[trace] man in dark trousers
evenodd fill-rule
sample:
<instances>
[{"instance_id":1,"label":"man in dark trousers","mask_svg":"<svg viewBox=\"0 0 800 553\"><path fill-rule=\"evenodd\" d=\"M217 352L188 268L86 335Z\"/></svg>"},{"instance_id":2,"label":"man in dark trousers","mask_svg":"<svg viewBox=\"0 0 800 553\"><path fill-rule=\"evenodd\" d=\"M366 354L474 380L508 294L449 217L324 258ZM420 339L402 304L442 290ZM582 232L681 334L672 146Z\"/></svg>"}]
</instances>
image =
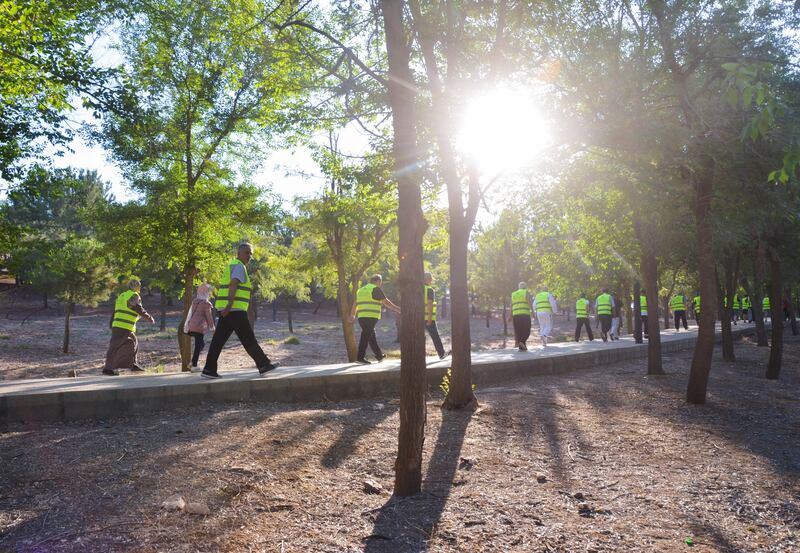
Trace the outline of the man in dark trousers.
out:
<instances>
[{"instance_id":1,"label":"man in dark trousers","mask_svg":"<svg viewBox=\"0 0 800 553\"><path fill-rule=\"evenodd\" d=\"M594 337L589 322L589 315L590 303L588 299L586 299L586 294L584 291L576 302L576 319L575 342L580 342L582 327L585 326L589 340L593 341Z\"/></svg>"},{"instance_id":2,"label":"man in dark trousers","mask_svg":"<svg viewBox=\"0 0 800 553\"><path fill-rule=\"evenodd\" d=\"M358 320L361 331L356 361L363 364L371 364L365 357L368 343L379 363L385 358L377 342L375 328L381 317L383 306L399 314L401 309L388 299L380 287L382 283L382 275L376 274L371 277L369 283L358 289L356 299L351 310L350 318L351 322Z\"/></svg>"},{"instance_id":3,"label":"man in dark trousers","mask_svg":"<svg viewBox=\"0 0 800 553\"><path fill-rule=\"evenodd\" d=\"M601 324L601 337L605 343L608 339L608 334L611 329L613 308L615 304L614 299L604 287L601 294L596 298L595 307L595 311Z\"/></svg>"},{"instance_id":4,"label":"man in dark trousers","mask_svg":"<svg viewBox=\"0 0 800 553\"><path fill-rule=\"evenodd\" d=\"M447 355L444 349L438 330L436 322L437 316L437 305L434 288L432 286L432 275L429 271L424 273L424 287L425 327L432 340L439 359L444 359Z\"/></svg>"},{"instance_id":5,"label":"man in dark trousers","mask_svg":"<svg viewBox=\"0 0 800 553\"><path fill-rule=\"evenodd\" d=\"M222 279L218 288L215 307L219 312L219 317L201 376L205 378L214 379L221 378L217 369L218 359L224 346L231 334L235 332L247 352L254 361L259 372L262 375L276 368L279 364L271 362L258 343L247 316L251 293L251 284L246 267L253 255L252 244L244 243L238 246L236 259L232 259L226 264Z\"/></svg>"},{"instance_id":6,"label":"man in dark trousers","mask_svg":"<svg viewBox=\"0 0 800 553\"><path fill-rule=\"evenodd\" d=\"M518 282L518 288L511 296L511 312L507 319L513 322L515 337L515 342L518 347L519 351L527 351L527 347L526 343L530 336L531 328L531 296L527 289L525 282Z\"/></svg>"},{"instance_id":7,"label":"man in dark trousers","mask_svg":"<svg viewBox=\"0 0 800 553\"><path fill-rule=\"evenodd\" d=\"M649 333L648 324L648 308L647 303L646 290L642 289L640 293L640 308L641 322L644 338L645 339L649 338L648 331Z\"/></svg>"},{"instance_id":8,"label":"man in dark trousers","mask_svg":"<svg viewBox=\"0 0 800 553\"><path fill-rule=\"evenodd\" d=\"M682 322L684 329L688 331L688 325L686 315L686 298L682 291L672 298L670 302L670 307L673 311L674 315L674 321L676 332L680 331L680 323Z\"/></svg>"}]
</instances>

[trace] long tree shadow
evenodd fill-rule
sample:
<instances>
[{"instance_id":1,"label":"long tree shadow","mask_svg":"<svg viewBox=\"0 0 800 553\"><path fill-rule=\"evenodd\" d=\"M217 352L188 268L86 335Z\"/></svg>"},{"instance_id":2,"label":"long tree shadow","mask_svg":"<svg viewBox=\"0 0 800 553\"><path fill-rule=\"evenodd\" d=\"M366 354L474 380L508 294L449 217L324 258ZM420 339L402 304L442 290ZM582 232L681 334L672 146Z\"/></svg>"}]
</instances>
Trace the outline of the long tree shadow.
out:
<instances>
[{"instance_id":1,"label":"long tree shadow","mask_svg":"<svg viewBox=\"0 0 800 553\"><path fill-rule=\"evenodd\" d=\"M365 539L365 552L370 553L386 552L411 553L427 551L429 547L429 541L436 533L459 467L460 456L467 428L472 418L472 411L443 411L441 425L438 432L433 452L428 463L421 494L404 498L392 496L374 516L373 532Z\"/></svg>"},{"instance_id":2,"label":"long tree shadow","mask_svg":"<svg viewBox=\"0 0 800 553\"><path fill-rule=\"evenodd\" d=\"M322 459L321 464L326 468L337 468L354 453L359 440L377 426L395 413L396 409L382 408L379 413L374 413L372 408L353 409L346 416L338 418L342 428L336 440L329 446Z\"/></svg>"}]
</instances>

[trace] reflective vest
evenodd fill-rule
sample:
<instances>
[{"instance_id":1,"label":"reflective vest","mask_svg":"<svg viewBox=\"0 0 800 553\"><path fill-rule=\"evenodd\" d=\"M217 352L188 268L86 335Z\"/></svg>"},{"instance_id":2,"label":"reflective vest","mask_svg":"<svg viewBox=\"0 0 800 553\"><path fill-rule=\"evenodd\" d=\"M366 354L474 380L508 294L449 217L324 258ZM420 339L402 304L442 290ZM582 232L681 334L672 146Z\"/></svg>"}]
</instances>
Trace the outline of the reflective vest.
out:
<instances>
[{"instance_id":1,"label":"reflective vest","mask_svg":"<svg viewBox=\"0 0 800 553\"><path fill-rule=\"evenodd\" d=\"M382 312L381 301L373 299L373 290L378 287L370 282L357 290L356 299L356 312L358 318L370 318L380 320Z\"/></svg>"},{"instance_id":2,"label":"reflective vest","mask_svg":"<svg viewBox=\"0 0 800 553\"><path fill-rule=\"evenodd\" d=\"M749 297L750 296L745 296L742 300L742 305L744 309L750 309L751 307L751 301Z\"/></svg>"},{"instance_id":3,"label":"reflective vest","mask_svg":"<svg viewBox=\"0 0 800 553\"><path fill-rule=\"evenodd\" d=\"M684 298L680 295L677 295L672 298L670 302L670 306L673 311L685 310Z\"/></svg>"},{"instance_id":4,"label":"reflective vest","mask_svg":"<svg viewBox=\"0 0 800 553\"><path fill-rule=\"evenodd\" d=\"M700 313L701 309L701 296L695 296L693 299L693 306L696 313Z\"/></svg>"},{"instance_id":5,"label":"reflective vest","mask_svg":"<svg viewBox=\"0 0 800 553\"><path fill-rule=\"evenodd\" d=\"M245 276L245 281L238 284L235 294L234 300L231 305L232 309L247 311L249 304L251 293L251 282L245 266L239 259L232 259L226 266L223 276L218 288L215 303L215 308L219 311L223 310L228 307L228 300L229 288L231 281L231 273L233 268L237 265L242 265Z\"/></svg>"},{"instance_id":6,"label":"reflective vest","mask_svg":"<svg viewBox=\"0 0 800 553\"><path fill-rule=\"evenodd\" d=\"M741 308L741 302L739 297L736 293L733 298L733 308L737 310Z\"/></svg>"},{"instance_id":7,"label":"reflective vest","mask_svg":"<svg viewBox=\"0 0 800 553\"><path fill-rule=\"evenodd\" d=\"M612 315L612 299L610 294L605 293L598 296L597 301L597 315Z\"/></svg>"},{"instance_id":8,"label":"reflective vest","mask_svg":"<svg viewBox=\"0 0 800 553\"><path fill-rule=\"evenodd\" d=\"M535 297L535 308L536 312L552 312L552 307L549 300L549 292L543 291L538 293Z\"/></svg>"},{"instance_id":9,"label":"reflective vest","mask_svg":"<svg viewBox=\"0 0 800 553\"><path fill-rule=\"evenodd\" d=\"M588 318L588 312L589 302L586 298L581 298L576 301L576 318Z\"/></svg>"},{"instance_id":10,"label":"reflective vest","mask_svg":"<svg viewBox=\"0 0 800 553\"><path fill-rule=\"evenodd\" d=\"M531 315L531 307L528 298L528 291L525 289L519 289L511 294L512 311L512 315Z\"/></svg>"},{"instance_id":11,"label":"reflective vest","mask_svg":"<svg viewBox=\"0 0 800 553\"><path fill-rule=\"evenodd\" d=\"M433 290L432 287L425 285L424 288L424 315L426 322L428 319L428 308L429 302L428 298L429 294L429 291ZM437 303L434 298L431 309L432 315L431 319L434 323L436 321L437 313Z\"/></svg>"},{"instance_id":12,"label":"reflective vest","mask_svg":"<svg viewBox=\"0 0 800 553\"><path fill-rule=\"evenodd\" d=\"M640 307L641 315L646 315L647 313L647 298L645 295L641 295L640 298Z\"/></svg>"},{"instance_id":13,"label":"reflective vest","mask_svg":"<svg viewBox=\"0 0 800 553\"><path fill-rule=\"evenodd\" d=\"M126 290L118 295L115 303L114 316L112 323L112 328L119 328L134 332L136 331L136 323L140 318L139 314L128 307L128 303L131 298L138 295L134 290Z\"/></svg>"},{"instance_id":14,"label":"reflective vest","mask_svg":"<svg viewBox=\"0 0 800 553\"><path fill-rule=\"evenodd\" d=\"M769 310L770 308L770 300L768 296L766 296L763 298L762 305L762 309L765 310Z\"/></svg>"}]
</instances>

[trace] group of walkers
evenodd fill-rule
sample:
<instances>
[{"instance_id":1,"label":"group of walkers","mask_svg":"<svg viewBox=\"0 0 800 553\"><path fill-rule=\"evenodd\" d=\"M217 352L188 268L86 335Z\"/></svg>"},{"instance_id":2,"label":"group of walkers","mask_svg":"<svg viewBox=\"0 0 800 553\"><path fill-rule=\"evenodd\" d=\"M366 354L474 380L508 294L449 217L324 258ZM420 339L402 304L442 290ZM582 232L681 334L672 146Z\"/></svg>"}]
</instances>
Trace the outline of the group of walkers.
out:
<instances>
[{"instance_id":1,"label":"group of walkers","mask_svg":"<svg viewBox=\"0 0 800 553\"><path fill-rule=\"evenodd\" d=\"M214 288L206 284L200 286L185 319L183 332L195 340L190 364L196 368L205 345L204 335L211 330L212 339L201 375L205 378L219 379L218 362L223 347L234 332L262 375L276 368L279 364L271 362L258 343L247 315L252 288L247 266L253 254L252 244L244 243L237 248L237 257L226 264L213 303L211 299ZM141 283L137 280L130 280L127 290L117 296L111 323L112 333L102 373L109 376L118 375L121 368L143 371L137 362L138 342L136 336L136 324L141 317L154 323L153 317L143 307L140 295ZM355 360L363 365L371 363L366 357L368 345L378 363L386 358L377 341L376 327L381 319L383 308L399 313L401 309L387 297L381 288L382 276L376 273L358 290L349 315L350 322L358 322L361 332ZM559 311L555 296L544 287L534 295L530 293L525 282L518 282L518 289L511 294L511 312L507 318L513 322L516 345L520 351L526 351L531 332L533 313L538 321L541 344L544 348L553 337L553 316ZM619 340L623 303L619 297L604 288L592 303L585 292L581 293L575 304L576 324L573 340L579 343L584 327L589 341L595 340L589 317L592 309L596 314L603 342ZM424 324L440 359L447 357L437 326L437 304L431 273L424 274ZM699 293L689 301L682 291L671 298L669 305L674 314L675 330L688 329L687 308L691 307L698 324L701 316L701 299ZM752 304L749 296L736 293L733 298L732 323L753 321ZM644 337L648 338L648 309L646 291L641 290L640 308ZM764 297L762 305L765 319L770 317L769 297ZM219 313L215 323L213 308Z\"/></svg>"}]
</instances>

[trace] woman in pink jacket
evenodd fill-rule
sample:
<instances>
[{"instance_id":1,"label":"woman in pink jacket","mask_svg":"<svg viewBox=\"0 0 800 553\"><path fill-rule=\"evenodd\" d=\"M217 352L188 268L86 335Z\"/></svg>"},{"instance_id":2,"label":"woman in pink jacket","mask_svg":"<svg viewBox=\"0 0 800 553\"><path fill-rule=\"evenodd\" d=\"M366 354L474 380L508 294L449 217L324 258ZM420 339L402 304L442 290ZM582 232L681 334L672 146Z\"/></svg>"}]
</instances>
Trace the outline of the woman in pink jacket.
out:
<instances>
[{"instance_id":1,"label":"woman in pink jacket","mask_svg":"<svg viewBox=\"0 0 800 553\"><path fill-rule=\"evenodd\" d=\"M212 305L209 299L212 291L212 287L206 283L198 287L196 298L193 301L188 314L184 327L184 333L194 337L194 349L192 359L192 367L196 368L198 365L199 356L204 347L204 334L209 330L213 333L215 329L212 313Z\"/></svg>"}]
</instances>

